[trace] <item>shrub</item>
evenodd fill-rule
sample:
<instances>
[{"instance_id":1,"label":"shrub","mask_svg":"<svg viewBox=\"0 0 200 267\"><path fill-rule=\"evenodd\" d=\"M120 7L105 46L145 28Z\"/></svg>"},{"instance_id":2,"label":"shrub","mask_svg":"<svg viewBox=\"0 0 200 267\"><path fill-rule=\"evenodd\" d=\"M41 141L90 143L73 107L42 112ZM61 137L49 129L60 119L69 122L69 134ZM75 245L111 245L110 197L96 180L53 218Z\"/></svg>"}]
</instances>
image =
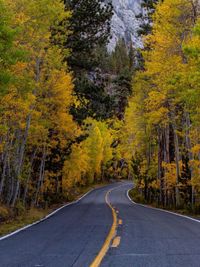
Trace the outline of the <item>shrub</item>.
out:
<instances>
[{"instance_id":1,"label":"shrub","mask_svg":"<svg viewBox=\"0 0 200 267\"><path fill-rule=\"evenodd\" d=\"M8 208L4 206L0 206L0 222L3 221L7 220L9 218L10 214L9 209Z\"/></svg>"},{"instance_id":2,"label":"shrub","mask_svg":"<svg viewBox=\"0 0 200 267\"><path fill-rule=\"evenodd\" d=\"M145 204L146 202L144 196L139 192L137 188L132 189L129 193L129 194L133 201L137 202L138 203Z\"/></svg>"},{"instance_id":3,"label":"shrub","mask_svg":"<svg viewBox=\"0 0 200 267\"><path fill-rule=\"evenodd\" d=\"M15 209L15 215L20 216L24 214L26 209L25 208L24 204L20 201L19 200L16 204Z\"/></svg>"}]
</instances>

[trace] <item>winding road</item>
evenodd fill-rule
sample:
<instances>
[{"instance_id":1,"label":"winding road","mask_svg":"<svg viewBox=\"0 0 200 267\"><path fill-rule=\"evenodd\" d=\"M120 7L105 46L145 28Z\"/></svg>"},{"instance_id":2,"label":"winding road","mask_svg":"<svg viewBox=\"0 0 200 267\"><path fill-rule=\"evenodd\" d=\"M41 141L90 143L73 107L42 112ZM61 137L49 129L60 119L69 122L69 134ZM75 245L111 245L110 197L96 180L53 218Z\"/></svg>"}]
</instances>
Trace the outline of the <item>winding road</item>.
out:
<instances>
[{"instance_id":1,"label":"winding road","mask_svg":"<svg viewBox=\"0 0 200 267\"><path fill-rule=\"evenodd\" d=\"M200 222L192 220L159 210L146 207L132 203L127 196L127 191L132 187L132 183L127 182L125 183L116 183L93 191L79 201L62 209L52 216L42 222L5 239L0 241L0 267L96 267L100 266L105 267L180 267L200 267Z\"/></svg>"}]
</instances>

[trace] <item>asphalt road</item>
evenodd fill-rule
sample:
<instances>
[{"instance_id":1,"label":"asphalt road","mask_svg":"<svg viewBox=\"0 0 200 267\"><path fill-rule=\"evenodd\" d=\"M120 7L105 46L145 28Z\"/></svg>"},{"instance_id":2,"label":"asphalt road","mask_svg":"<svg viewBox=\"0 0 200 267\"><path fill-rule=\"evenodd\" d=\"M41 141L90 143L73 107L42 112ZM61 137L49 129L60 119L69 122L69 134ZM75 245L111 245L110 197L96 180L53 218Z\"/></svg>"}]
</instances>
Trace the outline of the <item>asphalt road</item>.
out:
<instances>
[{"instance_id":1,"label":"asphalt road","mask_svg":"<svg viewBox=\"0 0 200 267\"><path fill-rule=\"evenodd\" d=\"M130 185L115 189L110 196L111 203L116 207L119 212L119 216L123 221L123 225L118 227L117 235L121 236L121 242L118 248L111 248L108 253L103 262L102 267L173 267L200 267L200 223L181 217L154 209L144 207L139 205L135 205L128 200L126 193Z\"/></svg>"},{"instance_id":2,"label":"asphalt road","mask_svg":"<svg viewBox=\"0 0 200 267\"><path fill-rule=\"evenodd\" d=\"M102 267L163 267L200 267L200 223L157 210L143 207L139 205L134 205L127 197L126 192L131 187L131 183L121 185L115 184L93 191L79 202L63 209L45 221L19 233L7 239L0 241L0 267L89 267L101 249L110 231L113 221L112 211L105 201L105 197L108 191L112 189L109 195L109 201L114 208L118 216L116 236L101 264Z\"/></svg>"}]
</instances>

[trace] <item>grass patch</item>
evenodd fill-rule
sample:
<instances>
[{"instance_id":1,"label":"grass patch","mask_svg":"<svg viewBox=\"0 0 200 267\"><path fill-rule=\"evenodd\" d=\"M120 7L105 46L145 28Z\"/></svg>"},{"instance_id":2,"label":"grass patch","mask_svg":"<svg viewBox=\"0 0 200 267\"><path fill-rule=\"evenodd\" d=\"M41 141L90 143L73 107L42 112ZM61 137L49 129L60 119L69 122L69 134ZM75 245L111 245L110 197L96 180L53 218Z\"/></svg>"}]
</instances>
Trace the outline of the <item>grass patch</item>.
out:
<instances>
[{"instance_id":1,"label":"grass patch","mask_svg":"<svg viewBox=\"0 0 200 267\"><path fill-rule=\"evenodd\" d=\"M46 216L51 210L49 209L45 210L41 209L31 208L31 209L27 211L22 215L18 216L14 218L10 218L4 222L3 221L0 225L0 236L2 236L4 235L12 232L27 225L39 220Z\"/></svg>"}]
</instances>

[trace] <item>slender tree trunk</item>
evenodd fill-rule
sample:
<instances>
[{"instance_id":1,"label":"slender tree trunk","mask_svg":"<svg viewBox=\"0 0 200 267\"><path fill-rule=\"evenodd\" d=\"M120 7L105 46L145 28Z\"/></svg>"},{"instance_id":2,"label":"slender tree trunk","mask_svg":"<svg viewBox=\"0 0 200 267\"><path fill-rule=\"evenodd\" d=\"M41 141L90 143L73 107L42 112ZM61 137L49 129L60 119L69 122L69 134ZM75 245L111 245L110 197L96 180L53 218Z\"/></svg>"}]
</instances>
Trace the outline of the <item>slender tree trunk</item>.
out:
<instances>
[{"instance_id":1,"label":"slender tree trunk","mask_svg":"<svg viewBox=\"0 0 200 267\"><path fill-rule=\"evenodd\" d=\"M157 176L159 181L160 181L160 203L164 204L163 203L163 172L162 168L163 156L163 144L162 131L160 128L158 131L158 172Z\"/></svg>"},{"instance_id":2,"label":"slender tree trunk","mask_svg":"<svg viewBox=\"0 0 200 267\"><path fill-rule=\"evenodd\" d=\"M34 205L38 205L38 198L39 194L43 181L45 167L46 151L46 147L44 147L43 153L40 166L39 178L37 184L36 192L34 201Z\"/></svg>"},{"instance_id":3,"label":"slender tree trunk","mask_svg":"<svg viewBox=\"0 0 200 267\"><path fill-rule=\"evenodd\" d=\"M23 165L25 151L26 141L27 143L28 134L30 126L31 120L31 114L29 114L27 118L26 124L26 128L22 140L20 148L19 157L18 163L17 170L16 174L17 182L13 199L11 206L12 207L14 207L18 196L20 185L20 177Z\"/></svg>"},{"instance_id":4,"label":"slender tree trunk","mask_svg":"<svg viewBox=\"0 0 200 267\"><path fill-rule=\"evenodd\" d=\"M10 183L9 187L9 191L7 197L7 204L8 206L11 202L13 196L14 188L14 178L12 174L11 173L10 159L8 156L8 178Z\"/></svg>"},{"instance_id":5,"label":"slender tree trunk","mask_svg":"<svg viewBox=\"0 0 200 267\"><path fill-rule=\"evenodd\" d=\"M6 176L7 163L8 153L8 147L6 144L5 150L3 163L3 167L1 179L0 188L0 199L3 192L4 185Z\"/></svg>"},{"instance_id":6,"label":"slender tree trunk","mask_svg":"<svg viewBox=\"0 0 200 267\"><path fill-rule=\"evenodd\" d=\"M18 197L20 185L20 181L21 180L17 179L15 189L14 196L12 202L11 207L14 207L16 203Z\"/></svg>"},{"instance_id":7,"label":"slender tree trunk","mask_svg":"<svg viewBox=\"0 0 200 267\"><path fill-rule=\"evenodd\" d=\"M27 193L28 193L29 184L32 172L33 163L36 155L37 150L35 148L35 150L31 158L30 167L28 175L26 182L26 184L24 192L23 200L24 206L26 202Z\"/></svg>"},{"instance_id":8,"label":"slender tree trunk","mask_svg":"<svg viewBox=\"0 0 200 267\"><path fill-rule=\"evenodd\" d=\"M188 155L189 161L191 163L192 160L194 160L193 154L191 150L192 149L190 135L191 122L189 113L187 111L185 114L186 130L185 138L186 140L186 147ZM191 201L192 207L194 207L195 201L195 191L194 186L192 186L192 190ZM193 178L193 169L190 163L189 165L190 167L191 181Z\"/></svg>"},{"instance_id":9,"label":"slender tree trunk","mask_svg":"<svg viewBox=\"0 0 200 267\"><path fill-rule=\"evenodd\" d=\"M3 164L1 180L0 185L0 199L3 192L6 176L7 167L8 163L8 159L10 146L12 146L13 139L9 140L9 137L10 131L8 131L6 139L5 143L6 142L4 150L4 153L2 153L2 158Z\"/></svg>"},{"instance_id":10,"label":"slender tree trunk","mask_svg":"<svg viewBox=\"0 0 200 267\"><path fill-rule=\"evenodd\" d=\"M169 163L170 163L169 147L169 126L168 124L164 130L164 162L168 164ZM165 178L164 179L164 206L168 205L167 204L167 189L166 178ZM164 174L164 178L165 176Z\"/></svg>"},{"instance_id":11,"label":"slender tree trunk","mask_svg":"<svg viewBox=\"0 0 200 267\"><path fill-rule=\"evenodd\" d=\"M180 206L180 196L179 189L178 184L179 186L180 170L179 163L180 159L179 142L177 133L177 129L174 117L175 117L173 113L173 119L172 126L174 134L174 138L175 154L176 171L176 186L175 190L176 200L176 205L177 207Z\"/></svg>"},{"instance_id":12,"label":"slender tree trunk","mask_svg":"<svg viewBox=\"0 0 200 267\"><path fill-rule=\"evenodd\" d=\"M148 142L148 146L146 150L147 167L147 171L148 170L150 169L151 161L151 139L149 139ZM148 177L149 179L148 175L146 178L145 176L145 197L147 200L148 202L150 197L149 190L149 181Z\"/></svg>"},{"instance_id":13,"label":"slender tree trunk","mask_svg":"<svg viewBox=\"0 0 200 267\"><path fill-rule=\"evenodd\" d=\"M17 174L18 178L21 172L21 168L23 164L24 152L29 130L31 121L31 114L30 112L27 118L27 121L25 133L21 148L21 154L19 162L18 176ZM38 83L40 80L40 69L41 59L39 58L37 58L35 64L35 81ZM13 200L12 207L14 204L17 193L17 190L15 193L15 196ZM25 202L26 195L28 188L25 189L26 193L24 195L24 200ZM33 91L34 96L36 93L36 87ZM32 107L31 105L30 110L33 110L33 106ZM29 177L28 181L30 179ZM31 174L30 172L29 175Z\"/></svg>"}]
</instances>

